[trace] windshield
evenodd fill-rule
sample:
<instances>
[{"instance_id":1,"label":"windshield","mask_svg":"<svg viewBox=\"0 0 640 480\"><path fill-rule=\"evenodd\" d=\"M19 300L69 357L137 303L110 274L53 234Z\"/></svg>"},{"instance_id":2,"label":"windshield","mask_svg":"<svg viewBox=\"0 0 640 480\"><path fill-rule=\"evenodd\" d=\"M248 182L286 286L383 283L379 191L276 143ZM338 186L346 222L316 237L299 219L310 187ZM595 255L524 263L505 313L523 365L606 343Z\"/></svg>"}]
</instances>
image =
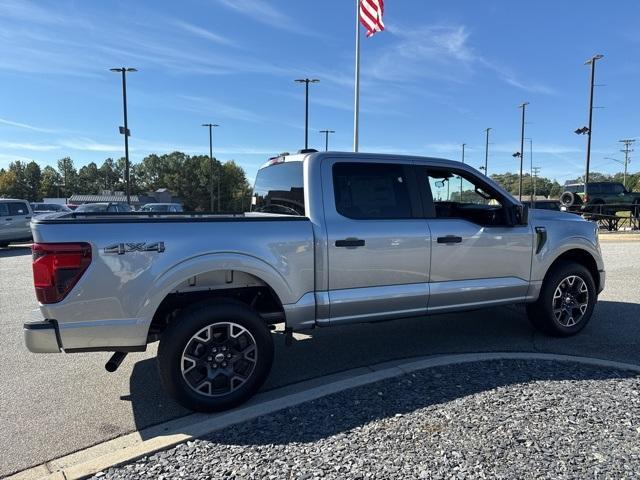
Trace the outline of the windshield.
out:
<instances>
[{"instance_id":1,"label":"windshield","mask_svg":"<svg viewBox=\"0 0 640 480\"><path fill-rule=\"evenodd\" d=\"M106 204L83 204L78 207L75 211L78 212L103 212L107 211L108 205Z\"/></svg>"},{"instance_id":2,"label":"windshield","mask_svg":"<svg viewBox=\"0 0 640 480\"><path fill-rule=\"evenodd\" d=\"M301 161L279 163L260 169L257 174L252 201L252 211L290 215L305 215L303 180L303 165Z\"/></svg>"}]
</instances>

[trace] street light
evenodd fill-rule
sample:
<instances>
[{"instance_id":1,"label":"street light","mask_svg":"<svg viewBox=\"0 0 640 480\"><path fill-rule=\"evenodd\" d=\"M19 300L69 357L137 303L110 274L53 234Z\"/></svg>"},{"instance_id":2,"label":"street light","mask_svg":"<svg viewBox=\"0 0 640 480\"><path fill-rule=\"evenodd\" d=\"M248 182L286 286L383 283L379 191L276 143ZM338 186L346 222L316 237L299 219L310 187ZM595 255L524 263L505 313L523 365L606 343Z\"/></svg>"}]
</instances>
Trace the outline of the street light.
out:
<instances>
[{"instance_id":1,"label":"street light","mask_svg":"<svg viewBox=\"0 0 640 480\"><path fill-rule=\"evenodd\" d=\"M302 79L296 79L295 82L300 83L305 83L305 150L308 149L308 124L309 102L309 83L317 83L320 81L317 79L313 79L306 78Z\"/></svg>"},{"instance_id":2,"label":"street light","mask_svg":"<svg viewBox=\"0 0 640 480\"><path fill-rule=\"evenodd\" d=\"M604 55L598 54L587 60L584 64L591 66L590 85L589 109L588 126L582 128L580 134L587 134L587 147L585 169L584 194L585 202L588 197L588 192L589 172L590 164L591 142L592 130L593 104L595 77L595 69L596 61L602 59Z\"/></svg>"},{"instance_id":3,"label":"street light","mask_svg":"<svg viewBox=\"0 0 640 480\"><path fill-rule=\"evenodd\" d=\"M333 130L320 130L319 133L321 133L325 134L325 151L328 151L328 142L329 134L334 133L336 132Z\"/></svg>"},{"instance_id":4,"label":"street light","mask_svg":"<svg viewBox=\"0 0 640 480\"><path fill-rule=\"evenodd\" d=\"M529 105L529 102L524 102L518 107L522 109L521 134L521 145L519 159L520 157L520 166L519 189L519 201L522 201L523 172L524 148L525 121L525 114L526 106Z\"/></svg>"},{"instance_id":5,"label":"street light","mask_svg":"<svg viewBox=\"0 0 640 480\"><path fill-rule=\"evenodd\" d=\"M217 124L208 123L206 124L202 124L203 127L208 127L209 131L209 146L210 168L210 211L214 212L213 178L214 170L214 165L212 151L212 129L220 126ZM218 196L218 213L220 210L220 170L218 173L217 198Z\"/></svg>"},{"instance_id":6,"label":"street light","mask_svg":"<svg viewBox=\"0 0 640 480\"><path fill-rule=\"evenodd\" d=\"M488 160L489 136L489 132L493 129L489 127L485 129L486 134L485 153L485 164L483 170L484 170L484 174L487 175L488 167Z\"/></svg>"},{"instance_id":7,"label":"street light","mask_svg":"<svg viewBox=\"0 0 640 480\"><path fill-rule=\"evenodd\" d=\"M127 204L130 204L130 186L129 163L129 159L128 138L130 135L130 131L128 128L127 107L126 92L126 73L131 72L137 72L137 69L128 67L121 67L117 68L111 68L110 71L122 74L122 91L123 99L124 121L124 127L119 127L120 133L124 135L125 151L125 172L126 190Z\"/></svg>"}]
</instances>

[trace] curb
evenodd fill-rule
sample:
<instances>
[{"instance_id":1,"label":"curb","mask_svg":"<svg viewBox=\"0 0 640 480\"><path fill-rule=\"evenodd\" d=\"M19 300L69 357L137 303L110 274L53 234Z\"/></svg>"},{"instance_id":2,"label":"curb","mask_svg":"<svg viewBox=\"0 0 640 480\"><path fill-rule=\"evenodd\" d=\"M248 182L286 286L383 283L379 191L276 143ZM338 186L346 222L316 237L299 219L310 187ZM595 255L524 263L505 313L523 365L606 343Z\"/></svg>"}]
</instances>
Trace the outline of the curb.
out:
<instances>
[{"instance_id":1,"label":"curb","mask_svg":"<svg viewBox=\"0 0 640 480\"><path fill-rule=\"evenodd\" d=\"M117 466L194 439L205 436L223 428L335 393L420 370L441 366L492 360L541 360L567 362L631 371L640 374L640 366L632 364L586 357L556 354L516 352L492 352L421 357L399 360L358 368L305 381L259 394L242 406L230 411L213 414L196 413L120 437L42 464L7 477L7 480L68 480L85 478L110 467Z\"/></svg>"}]
</instances>

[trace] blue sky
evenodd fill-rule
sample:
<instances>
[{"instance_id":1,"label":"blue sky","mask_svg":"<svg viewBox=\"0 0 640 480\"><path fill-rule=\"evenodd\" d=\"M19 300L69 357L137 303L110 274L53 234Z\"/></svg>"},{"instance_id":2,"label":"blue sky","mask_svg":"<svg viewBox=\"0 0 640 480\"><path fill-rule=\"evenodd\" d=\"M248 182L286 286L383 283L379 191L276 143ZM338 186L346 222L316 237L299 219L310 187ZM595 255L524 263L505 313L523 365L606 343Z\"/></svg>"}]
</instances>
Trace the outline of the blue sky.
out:
<instances>
[{"instance_id":1,"label":"blue sky","mask_svg":"<svg viewBox=\"0 0 640 480\"><path fill-rule=\"evenodd\" d=\"M138 162L147 154L181 150L191 154L208 152L208 136L201 123L220 123L214 134L214 155L223 160L234 159L245 168L250 179L266 158L281 151L295 151L303 146L304 89L292 80L309 75L322 81L311 87L310 139L312 147L323 148L322 128L337 130L330 140L333 150L350 150L352 142L354 35L354 0L305 0L55 1L0 0L0 168L15 160L35 160L43 166L68 155L79 165L122 156L122 138L117 131L122 114L120 78L107 69L125 64L139 69L128 77L131 160ZM534 163L542 168L541 174L563 181L582 174L586 139L572 132L586 123L589 70L582 62L597 52L606 55L598 64L595 106L605 107L595 110L592 163L594 171L617 172L620 166L604 157L620 157L618 139L640 136L637 119L640 73L640 1L624 0L613 2L544 0L533 2L459 0L444 2L408 0L386 0L385 23L388 30L362 43L361 151L409 153L459 159L461 142L467 143L467 161L477 167L484 163L484 128L492 127L489 170L494 173L517 169L511 154L519 148L520 102L529 101L526 136L533 139ZM630 171L638 170L633 160Z\"/></svg>"}]
</instances>

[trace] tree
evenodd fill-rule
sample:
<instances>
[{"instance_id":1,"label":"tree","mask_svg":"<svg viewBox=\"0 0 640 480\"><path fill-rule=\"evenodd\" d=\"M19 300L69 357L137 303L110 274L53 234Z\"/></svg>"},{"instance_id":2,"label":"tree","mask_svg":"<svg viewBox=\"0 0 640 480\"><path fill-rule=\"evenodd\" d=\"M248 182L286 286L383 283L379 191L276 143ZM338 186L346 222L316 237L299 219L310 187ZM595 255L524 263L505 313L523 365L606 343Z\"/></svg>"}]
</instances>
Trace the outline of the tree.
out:
<instances>
[{"instance_id":1,"label":"tree","mask_svg":"<svg viewBox=\"0 0 640 480\"><path fill-rule=\"evenodd\" d=\"M65 197L69 197L75 193L79 193L76 191L77 187L77 178L78 174L74 166L73 160L69 157L65 157L57 161L58 171L62 177L63 185L63 189L62 191Z\"/></svg>"},{"instance_id":2,"label":"tree","mask_svg":"<svg viewBox=\"0 0 640 480\"><path fill-rule=\"evenodd\" d=\"M61 175L51 166L46 166L42 171L39 196L41 198L47 198L60 197L62 194L61 188L63 180Z\"/></svg>"},{"instance_id":3,"label":"tree","mask_svg":"<svg viewBox=\"0 0 640 480\"><path fill-rule=\"evenodd\" d=\"M77 181L77 193L88 194L98 194L102 189L102 181L99 169L95 163L92 162L79 169Z\"/></svg>"},{"instance_id":4,"label":"tree","mask_svg":"<svg viewBox=\"0 0 640 480\"><path fill-rule=\"evenodd\" d=\"M30 201L37 201L41 199L40 194L40 187L42 179L42 174L39 165L35 162L31 160L26 166L24 170L25 196L24 198Z\"/></svg>"}]
</instances>

